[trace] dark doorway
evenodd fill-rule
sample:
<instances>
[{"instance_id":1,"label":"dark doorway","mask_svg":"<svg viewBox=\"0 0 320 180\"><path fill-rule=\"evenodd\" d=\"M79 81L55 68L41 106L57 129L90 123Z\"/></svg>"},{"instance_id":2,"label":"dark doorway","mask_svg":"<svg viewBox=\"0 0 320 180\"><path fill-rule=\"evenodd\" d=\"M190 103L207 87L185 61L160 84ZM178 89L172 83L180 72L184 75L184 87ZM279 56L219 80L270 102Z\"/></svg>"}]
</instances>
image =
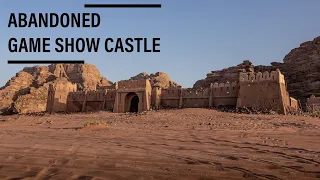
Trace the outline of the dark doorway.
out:
<instances>
[{"instance_id":1,"label":"dark doorway","mask_svg":"<svg viewBox=\"0 0 320 180\"><path fill-rule=\"evenodd\" d=\"M135 97L132 97L130 105L130 112L138 112L138 108L139 100L138 96L133 96Z\"/></svg>"}]
</instances>

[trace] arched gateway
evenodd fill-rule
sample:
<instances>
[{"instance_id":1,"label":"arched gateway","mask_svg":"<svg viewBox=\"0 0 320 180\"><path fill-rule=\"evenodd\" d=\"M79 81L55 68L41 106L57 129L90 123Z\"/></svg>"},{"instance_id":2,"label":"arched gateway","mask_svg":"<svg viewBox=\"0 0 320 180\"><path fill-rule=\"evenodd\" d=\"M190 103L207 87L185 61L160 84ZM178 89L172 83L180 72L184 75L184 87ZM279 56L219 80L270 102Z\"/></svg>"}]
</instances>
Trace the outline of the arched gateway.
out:
<instances>
[{"instance_id":1,"label":"arched gateway","mask_svg":"<svg viewBox=\"0 0 320 180\"><path fill-rule=\"evenodd\" d=\"M134 113L139 111L139 98L137 94L133 92L131 92L127 94L126 97L125 101L126 107L126 112L134 112Z\"/></svg>"},{"instance_id":2,"label":"arched gateway","mask_svg":"<svg viewBox=\"0 0 320 180\"><path fill-rule=\"evenodd\" d=\"M151 103L151 90L152 92L150 81L148 80L127 80L125 81L119 81L116 85L116 94L114 106L114 112L120 113L131 112L142 112L150 109Z\"/></svg>"}]
</instances>

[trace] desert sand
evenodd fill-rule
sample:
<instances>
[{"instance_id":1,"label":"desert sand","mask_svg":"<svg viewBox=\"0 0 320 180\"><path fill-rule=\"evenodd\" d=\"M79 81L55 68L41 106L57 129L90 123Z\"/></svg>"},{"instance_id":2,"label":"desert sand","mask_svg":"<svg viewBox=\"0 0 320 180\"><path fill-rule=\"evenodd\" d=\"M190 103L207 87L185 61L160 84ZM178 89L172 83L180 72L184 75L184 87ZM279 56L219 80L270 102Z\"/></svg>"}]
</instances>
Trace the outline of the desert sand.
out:
<instances>
[{"instance_id":1,"label":"desert sand","mask_svg":"<svg viewBox=\"0 0 320 180\"><path fill-rule=\"evenodd\" d=\"M143 179L147 180L158 179L195 179L199 180L212 179L268 179L272 180L285 179L315 179L320 178L320 119L316 118L297 116L271 115L252 115L228 113L205 109L182 109L178 110L166 110L145 112L141 114L117 114L108 112L30 116L17 115L13 116L0 116L0 179L81 179L85 180L120 179ZM98 125L90 125L90 123L98 123Z\"/></svg>"}]
</instances>

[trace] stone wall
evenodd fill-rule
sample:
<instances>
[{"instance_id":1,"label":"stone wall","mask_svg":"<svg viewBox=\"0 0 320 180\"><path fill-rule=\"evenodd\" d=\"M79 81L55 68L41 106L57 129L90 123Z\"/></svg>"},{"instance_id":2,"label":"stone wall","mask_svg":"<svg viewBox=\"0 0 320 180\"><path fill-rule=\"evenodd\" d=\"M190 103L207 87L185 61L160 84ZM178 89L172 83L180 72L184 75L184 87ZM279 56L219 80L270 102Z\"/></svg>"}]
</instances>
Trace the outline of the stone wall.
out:
<instances>
[{"instance_id":1,"label":"stone wall","mask_svg":"<svg viewBox=\"0 0 320 180\"><path fill-rule=\"evenodd\" d=\"M184 108L208 108L209 106L210 90L208 87L207 89L199 90L186 89L182 89L182 98L181 107Z\"/></svg>"},{"instance_id":2,"label":"stone wall","mask_svg":"<svg viewBox=\"0 0 320 180\"><path fill-rule=\"evenodd\" d=\"M211 84L209 88L199 89L184 89L180 87L173 87L161 90L161 106L167 108L205 108L223 106L236 106L238 94L239 86L236 82L231 83L227 82L228 83L217 83Z\"/></svg>"},{"instance_id":3,"label":"stone wall","mask_svg":"<svg viewBox=\"0 0 320 180\"><path fill-rule=\"evenodd\" d=\"M85 99L86 94L85 91L80 91L82 92L75 92L69 93L67 100L67 112L81 112L83 108L84 104L86 97Z\"/></svg>"},{"instance_id":4,"label":"stone wall","mask_svg":"<svg viewBox=\"0 0 320 180\"><path fill-rule=\"evenodd\" d=\"M214 83L212 89L213 87L213 96L212 94L213 102L213 106L217 107L220 106L236 106L238 94L239 92L239 84L236 82L231 83L227 82L228 83Z\"/></svg>"},{"instance_id":5,"label":"stone wall","mask_svg":"<svg viewBox=\"0 0 320 180\"><path fill-rule=\"evenodd\" d=\"M240 83L239 96L237 102L237 107L253 107L261 109L268 109L273 110L279 113L284 114L286 113L286 107L290 105L290 100L288 94L285 89L285 83L283 75L278 71L267 72L261 73L262 72L254 73L240 73L239 82Z\"/></svg>"},{"instance_id":6,"label":"stone wall","mask_svg":"<svg viewBox=\"0 0 320 180\"><path fill-rule=\"evenodd\" d=\"M181 91L182 90L181 86L177 87L170 87L166 89L162 89L161 92L161 107L166 108L179 108L180 101L180 97Z\"/></svg>"},{"instance_id":7,"label":"stone wall","mask_svg":"<svg viewBox=\"0 0 320 180\"><path fill-rule=\"evenodd\" d=\"M58 79L53 83L49 85L48 94L47 104L46 111L50 113L55 112L66 112L67 110L67 100L70 92L74 92L77 91L77 85L68 81L67 81L62 78L60 79Z\"/></svg>"},{"instance_id":8,"label":"stone wall","mask_svg":"<svg viewBox=\"0 0 320 180\"><path fill-rule=\"evenodd\" d=\"M151 106L151 99L152 101L151 95L152 91L151 84L149 80L123 80L125 81L120 81L116 84L116 88L117 88L114 106L114 112L121 113L128 112L130 109L130 104L133 97L137 96L139 100L138 105L138 112L147 111L145 110L150 110Z\"/></svg>"},{"instance_id":9,"label":"stone wall","mask_svg":"<svg viewBox=\"0 0 320 180\"><path fill-rule=\"evenodd\" d=\"M114 89L110 89L112 90L95 91L91 91L73 92L69 93L68 97L67 108L67 112L73 112L92 111L104 111L102 110L112 111L113 109L115 98L116 90Z\"/></svg>"},{"instance_id":10,"label":"stone wall","mask_svg":"<svg viewBox=\"0 0 320 180\"><path fill-rule=\"evenodd\" d=\"M267 109L276 111L282 114L286 114L287 110L298 109L298 101L290 97L286 89L284 77L279 70L270 72L246 73L239 73L239 82L211 83L208 88L194 89L185 89L180 86L173 86L163 89L157 87L151 88L151 84L149 80L128 80L115 83L115 89L110 89L91 91L70 92L67 97L66 111L70 112L89 111L113 110L113 112L122 113L131 111L132 103L135 104L136 110L131 112L140 112L151 109L151 105L156 108L207 108L223 106L246 107L255 107L261 109ZM68 92L55 89L59 91L54 94L60 96L64 102L66 97L59 95L63 92Z\"/></svg>"},{"instance_id":11,"label":"stone wall","mask_svg":"<svg viewBox=\"0 0 320 180\"><path fill-rule=\"evenodd\" d=\"M320 109L320 97L315 97L313 94L311 97L307 99L307 104L306 104L308 109Z\"/></svg>"},{"instance_id":12,"label":"stone wall","mask_svg":"<svg viewBox=\"0 0 320 180\"><path fill-rule=\"evenodd\" d=\"M152 89L151 94L151 107L154 107L155 109L159 109L161 104L161 88L156 87Z\"/></svg>"}]
</instances>

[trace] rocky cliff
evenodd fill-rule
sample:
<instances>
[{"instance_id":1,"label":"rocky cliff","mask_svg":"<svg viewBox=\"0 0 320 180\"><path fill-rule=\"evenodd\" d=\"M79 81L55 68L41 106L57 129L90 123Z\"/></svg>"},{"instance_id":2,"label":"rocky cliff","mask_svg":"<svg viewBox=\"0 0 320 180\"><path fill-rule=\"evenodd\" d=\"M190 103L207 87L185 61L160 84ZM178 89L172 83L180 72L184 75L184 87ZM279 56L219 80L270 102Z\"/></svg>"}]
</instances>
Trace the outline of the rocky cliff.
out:
<instances>
[{"instance_id":1,"label":"rocky cliff","mask_svg":"<svg viewBox=\"0 0 320 180\"><path fill-rule=\"evenodd\" d=\"M207 74L206 78L198 81L194 84L193 88L197 89L205 87L210 87L211 82L212 83L219 82L217 83L224 82L222 83L229 82L233 82L238 81L239 77L239 72L252 72L254 71L254 67L252 63L248 60L246 60L242 62L244 63L239 64L236 66L231 67L220 70L212 71L211 72Z\"/></svg>"},{"instance_id":2,"label":"rocky cliff","mask_svg":"<svg viewBox=\"0 0 320 180\"><path fill-rule=\"evenodd\" d=\"M307 100L305 99L309 97L313 94L320 97L320 36L311 41L305 42L300 45L300 47L294 49L287 55L285 57L282 64L277 64L284 74L288 85L288 90L291 96L301 99L303 103Z\"/></svg>"},{"instance_id":3,"label":"rocky cliff","mask_svg":"<svg viewBox=\"0 0 320 180\"><path fill-rule=\"evenodd\" d=\"M238 72L241 71L250 72L254 71L258 72L258 71L262 72L267 71L278 69L284 74L287 85L287 88L290 95L291 96L300 100L303 105L306 101L306 99L312 95L320 96L320 36L311 41L305 42L300 45L300 47L294 49L285 56L282 63L278 62L272 62L270 66L254 66L251 62L247 60L240 64L236 66L225 69L212 72L208 74L206 78L198 81L194 84L194 88L209 87L210 83L219 82L234 81L238 81Z\"/></svg>"},{"instance_id":4,"label":"rocky cliff","mask_svg":"<svg viewBox=\"0 0 320 180\"><path fill-rule=\"evenodd\" d=\"M153 73L149 75L148 73L144 72L130 78L130 80L139 80L150 79L150 80L152 87L168 88L170 86L178 86L178 84L177 83L172 81L168 75L166 73L162 72Z\"/></svg>"},{"instance_id":5,"label":"rocky cliff","mask_svg":"<svg viewBox=\"0 0 320 180\"><path fill-rule=\"evenodd\" d=\"M99 71L94 65L88 64L53 64L55 65L43 66L26 67L7 82L5 86L0 89L0 112L9 113L18 113L22 114L29 113L40 112L45 111L46 107L47 99L48 88L49 84L53 82L58 78L62 77L68 81L72 82L77 84L79 90L95 90L97 86L108 86L112 84L112 83L102 76Z\"/></svg>"}]
</instances>

